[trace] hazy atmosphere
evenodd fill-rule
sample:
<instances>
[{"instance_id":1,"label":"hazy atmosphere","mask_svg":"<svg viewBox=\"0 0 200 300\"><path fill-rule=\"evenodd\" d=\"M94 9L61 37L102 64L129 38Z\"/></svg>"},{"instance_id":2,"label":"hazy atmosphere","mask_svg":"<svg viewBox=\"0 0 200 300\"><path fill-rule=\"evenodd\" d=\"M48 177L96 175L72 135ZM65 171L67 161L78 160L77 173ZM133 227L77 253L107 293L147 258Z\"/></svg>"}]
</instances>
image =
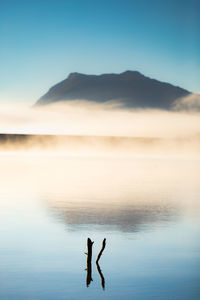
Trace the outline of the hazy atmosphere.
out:
<instances>
[{"instance_id":1,"label":"hazy atmosphere","mask_svg":"<svg viewBox=\"0 0 200 300\"><path fill-rule=\"evenodd\" d=\"M44 1L0 0L0 206L0 299L7 300L87 300L133 300L200 300L200 295L200 218L200 55L200 4L198 0L100 0L48 0Z\"/></svg>"}]
</instances>

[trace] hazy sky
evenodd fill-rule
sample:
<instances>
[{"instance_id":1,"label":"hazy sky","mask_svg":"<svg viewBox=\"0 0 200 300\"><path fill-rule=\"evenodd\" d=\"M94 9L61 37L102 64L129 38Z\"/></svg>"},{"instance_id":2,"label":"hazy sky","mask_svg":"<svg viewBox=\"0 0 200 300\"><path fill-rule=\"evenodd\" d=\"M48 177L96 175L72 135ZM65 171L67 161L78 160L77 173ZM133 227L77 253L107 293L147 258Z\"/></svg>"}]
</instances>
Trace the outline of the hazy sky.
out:
<instances>
[{"instance_id":1,"label":"hazy sky","mask_svg":"<svg viewBox=\"0 0 200 300\"><path fill-rule=\"evenodd\" d=\"M0 102L11 100L17 102L24 101L31 105L51 86L67 77L70 72L97 73L122 72L128 69L137 70L151 77L170 82L196 92L200 91L200 0L194 0L52 0L0 0Z\"/></svg>"}]
</instances>

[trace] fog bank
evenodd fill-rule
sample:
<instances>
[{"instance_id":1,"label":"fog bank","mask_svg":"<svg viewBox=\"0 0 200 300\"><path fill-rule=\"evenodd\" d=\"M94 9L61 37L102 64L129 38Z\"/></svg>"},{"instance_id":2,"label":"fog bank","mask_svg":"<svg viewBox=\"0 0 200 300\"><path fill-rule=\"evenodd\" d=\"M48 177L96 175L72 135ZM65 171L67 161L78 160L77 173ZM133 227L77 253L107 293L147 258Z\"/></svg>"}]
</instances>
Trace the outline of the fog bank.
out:
<instances>
[{"instance_id":1,"label":"fog bank","mask_svg":"<svg viewBox=\"0 0 200 300\"><path fill-rule=\"evenodd\" d=\"M189 155L199 156L200 150L200 112L196 109L189 110L189 109L180 110L180 106L173 111L145 109L124 109L119 102L98 103L83 101L69 101L45 106L34 107L14 106L16 107L0 106L0 151L32 149L36 151L44 150L76 152L87 152L98 151L106 153L115 152L130 154L153 153L157 155L161 152L164 153L179 155L182 153ZM13 134L6 136L3 134Z\"/></svg>"},{"instance_id":2,"label":"fog bank","mask_svg":"<svg viewBox=\"0 0 200 300\"><path fill-rule=\"evenodd\" d=\"M81 101L68 101L66 102L31 108L20 106L10 107L0 106L0 133L14 133L37 134L63 134L72 135L115 136L138 137L150 137L169 138L195 135L200 133L200 113L197 111L171 111L143 109L127 109L121 108L120 103L114 102L100 103Z\"/></svg>"}]
</instances>

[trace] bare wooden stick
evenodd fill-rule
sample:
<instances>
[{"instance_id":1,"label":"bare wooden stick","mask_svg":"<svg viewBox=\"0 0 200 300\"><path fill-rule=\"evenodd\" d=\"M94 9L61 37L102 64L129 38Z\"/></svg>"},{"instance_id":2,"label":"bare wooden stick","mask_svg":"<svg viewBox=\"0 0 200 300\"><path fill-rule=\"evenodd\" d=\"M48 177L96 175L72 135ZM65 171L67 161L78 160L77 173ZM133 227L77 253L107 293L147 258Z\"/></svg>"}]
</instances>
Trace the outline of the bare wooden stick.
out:
<instances>
[{"instance_id":1,"label":"bare wooden stick","mask_svg":"<svg viewBox=\"0 0 200 300\"><path fill-rule=\"evenodd\" d=\"M92 260L92 246L94 242L93 243L89 237L87 240L87 271L86 284L87 288L90 284L92 280L93 282L92 275L92 262L91 264Z\"/></svg>"},{"instance_id":2,"label":"bare wooden stick","mask_svg":"<svg viewBox=\"0 0 200 300\"><path fill-rule=\"evenodd\" d=\"M100 259L103 252L105 248L106 244L106 240L105 237L102 243L102 247L97 257L96 262L97 264L99 260Z\"/></svg>"}]
</instances>

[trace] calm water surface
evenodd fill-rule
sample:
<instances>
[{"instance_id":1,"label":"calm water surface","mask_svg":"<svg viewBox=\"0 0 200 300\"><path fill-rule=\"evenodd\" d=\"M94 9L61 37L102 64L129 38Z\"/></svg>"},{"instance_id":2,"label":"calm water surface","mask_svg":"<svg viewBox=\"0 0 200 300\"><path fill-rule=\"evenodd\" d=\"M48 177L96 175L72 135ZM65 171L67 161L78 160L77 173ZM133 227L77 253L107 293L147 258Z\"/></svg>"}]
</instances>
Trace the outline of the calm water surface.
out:
<instances>
[{"instance_id":1,"label":"calm water surface","mask_svg":"<svg viewBox=\"0 0 200 300\"><path fill-rule=\"evenodd\" d=\"M96 157L73 157L50 155L0 154L0 299L6 300L19 299L53 299L142 299L162 300L177 299L200 299L200 201L200 160L157 159ZM92 281L86 288L86 241L89 236L94 242L93 248ZM107 238L107 244L100 261L101 275L97 270L95 259L100 249L103 238ZM105 281L105 289L102 288L102 275Z\"/></svg>"}]
</instances>

